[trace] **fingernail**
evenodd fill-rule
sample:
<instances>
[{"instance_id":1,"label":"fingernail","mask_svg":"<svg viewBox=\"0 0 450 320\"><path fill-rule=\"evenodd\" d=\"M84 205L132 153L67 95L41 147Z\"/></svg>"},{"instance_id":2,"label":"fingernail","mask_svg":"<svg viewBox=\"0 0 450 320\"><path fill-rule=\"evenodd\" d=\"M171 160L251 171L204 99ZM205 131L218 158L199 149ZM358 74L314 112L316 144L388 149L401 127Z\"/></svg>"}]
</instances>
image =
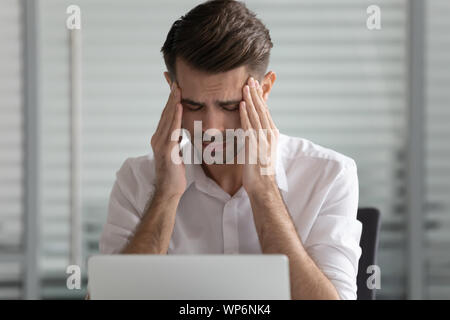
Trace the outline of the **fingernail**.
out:
<instances>
[{"instance_id":1,"label":"fingernail","mask_svg":"<svg viewBox=\"0 0 450 320\"><path fill-rule=\"evenodd\" d=\"M250 77L250 87L255 87L255 83L253 77Z\"/></svg>"},{"instance_id":2,"label":"fingernail","mask_svg":"<svg viewBox=\"0 0 450 320\"><path fill-rule=\"evenodd\" d=\"M260 87L259 82L260 81L256 80L256 88L259 89Z\"/></svg>"}]
</instances>

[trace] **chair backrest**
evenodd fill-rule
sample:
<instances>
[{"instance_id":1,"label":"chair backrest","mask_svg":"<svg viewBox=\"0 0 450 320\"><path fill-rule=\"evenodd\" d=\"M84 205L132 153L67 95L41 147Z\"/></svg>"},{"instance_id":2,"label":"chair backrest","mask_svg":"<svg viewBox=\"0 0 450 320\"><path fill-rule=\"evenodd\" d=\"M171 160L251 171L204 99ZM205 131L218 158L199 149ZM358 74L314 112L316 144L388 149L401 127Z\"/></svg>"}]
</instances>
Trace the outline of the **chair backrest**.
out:
<instances>
[{"instance_id":1,"label":"chair backrest","mask_svg":"<svg viewBox=\"0 0 450 320\"><path fill-rule=\"evenodd\" d=\"M378 209L374 208L359 208L357 214L357 218L362 224L362 232L360 241L360 245L362 252L359 262L357 280L357 300L375 300L376 289L369 289L367 285L367 280L370 274L367 274L367 270L368 266L376 264L377 251L378 247L378 238L380 226L380 213Z\"/></svg>"}]
</instances>

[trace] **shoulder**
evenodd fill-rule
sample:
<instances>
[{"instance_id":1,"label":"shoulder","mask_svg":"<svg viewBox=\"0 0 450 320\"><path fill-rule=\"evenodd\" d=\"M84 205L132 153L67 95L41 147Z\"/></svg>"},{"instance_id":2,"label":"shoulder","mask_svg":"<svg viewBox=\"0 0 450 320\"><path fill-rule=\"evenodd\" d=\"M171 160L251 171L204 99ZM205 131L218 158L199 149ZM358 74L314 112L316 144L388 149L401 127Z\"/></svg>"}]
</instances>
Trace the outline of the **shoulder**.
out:
<instances>
[{"instance_id":1,"label":"shoulder","mask_svg":"<svg viewBox=\"0 0 450 320\"><path fill-rule=\"evenodd\" d=\"M116 173L116 181L125 197L133 203L134 203L139 210L143 210L151 194L154 190L155 174L155 169L153 153L151 151L149 154L133 157L126 158Z\"/></svg>"},{"instance_id":2,"label":"shoulder","mask_svg":"<svg viewBox=\"0 0 450 320\"><path fill-rule=\"evenodd\" d=\"M120 168L116 173L118 178L124 178L131 177L138 178L144 175L146 182L150 177L150 179L154 177L154 160L153 153L151 152L147 154L139 156L131 157L126 158L122 164Z\"/></svg>"},{"instance_id":3,"label":"shoulder","mask_svg":"<svg viewBox=\"0 0 450 320\"><path fill-rule=\"evenodd\" d=\"M348 171L357 170L357 166L354 159L335 150L323 146L304 138L296 137L280 134L279 139L279 145L280 159L283 163L287 175L291 174L295 176L297 172L316 180L315 178L322 178L325 180L336 178L341 172Z\"/></svg>"}]
</instances>

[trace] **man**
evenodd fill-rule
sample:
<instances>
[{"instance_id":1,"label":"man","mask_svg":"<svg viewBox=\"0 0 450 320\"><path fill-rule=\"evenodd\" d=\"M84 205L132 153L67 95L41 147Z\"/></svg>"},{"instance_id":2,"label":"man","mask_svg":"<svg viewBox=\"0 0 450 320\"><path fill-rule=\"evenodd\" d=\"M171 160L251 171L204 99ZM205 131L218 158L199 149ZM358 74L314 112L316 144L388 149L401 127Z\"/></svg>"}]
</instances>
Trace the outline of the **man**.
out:
<instances>
[{"instance_id":1,"label":"man","mask_svg":"<svg viewBox=\"0 0 450 320\"><path fill-rule=\"evenodd\" d=\"M278 132L269 111L268 98L277 76L272 70L266 73L272 44L269 32L261 21L239 1L209 1L197 6L172 25L162 49L167 70L164 75L172 90L151 141L152 154L127 159L117 173L117 178L111 193L107 221L100 240L100 251L106 254L117 253L168 254L198 254L277 253L286 254L289 259L292 299L355 299L357 267L361 251L359 244L362 226L356 219L358 200L358 183L356 163L350 158L301 138L290 137ZM179 147L179 130L184 128L192 141L196 135L195 124L201 124L201 144L194 143L197 154L210 154L215 161L190 162L185 152L189 149ZM221 139L230 128L252 133L244 137L244 148L238 143L224 143ZM250 162L252 151L256 150L257 162ZM245 162L220 160L236 160L244 152ZM214 142L209 142L211 133L216 132ZM264 135L251 134L264 131Z\"/></svg>"}]
</instances>

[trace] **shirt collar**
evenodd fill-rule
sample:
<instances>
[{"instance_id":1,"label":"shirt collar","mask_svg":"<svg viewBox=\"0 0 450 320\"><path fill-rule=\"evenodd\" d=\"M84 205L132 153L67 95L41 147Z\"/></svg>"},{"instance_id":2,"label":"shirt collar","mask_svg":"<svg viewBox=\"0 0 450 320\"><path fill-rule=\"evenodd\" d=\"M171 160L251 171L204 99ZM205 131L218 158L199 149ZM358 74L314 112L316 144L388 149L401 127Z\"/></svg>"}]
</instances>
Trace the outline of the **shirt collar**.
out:
<instances>
[{"instance_id":1,"label":"shirt collar","mask_svg":"<svg viewBox=\"0 0 450 320\"><path fill-rule=\"evenodd\" d=\"M283 163L282 154L280 146L280 140L278 144L276 167L275 172L275 176L278 187L283 191L288 192L288 187L287 178L285 170ZM186 190L192 183L201 179L207 178L200 164L196 164L185 164L186 186Z\"/></svg>"}]
</instances>

